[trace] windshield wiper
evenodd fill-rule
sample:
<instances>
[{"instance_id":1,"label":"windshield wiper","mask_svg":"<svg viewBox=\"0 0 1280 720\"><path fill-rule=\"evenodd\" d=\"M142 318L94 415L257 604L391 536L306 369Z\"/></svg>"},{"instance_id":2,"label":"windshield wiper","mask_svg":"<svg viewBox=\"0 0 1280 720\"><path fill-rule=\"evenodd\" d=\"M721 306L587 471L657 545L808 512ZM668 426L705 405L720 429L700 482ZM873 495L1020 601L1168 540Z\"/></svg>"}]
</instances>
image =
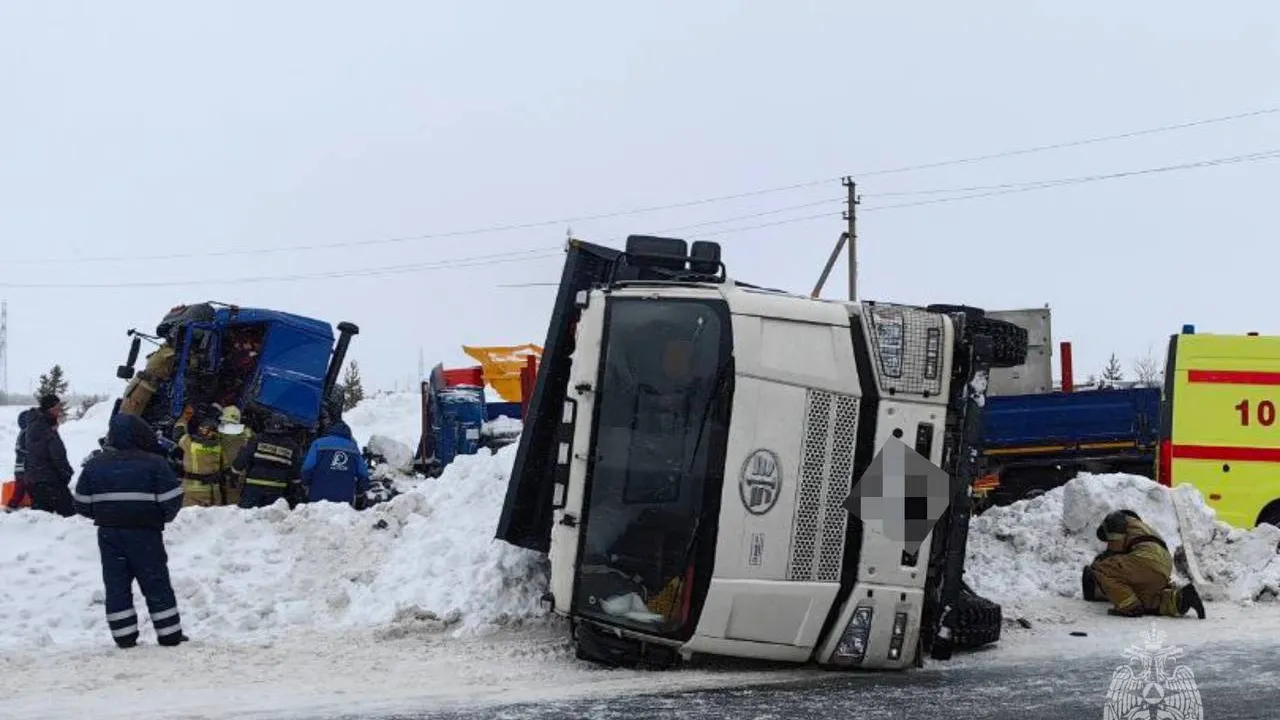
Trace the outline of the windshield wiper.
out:
<instances>
[{"instance_id":1,"label":"windshield wiper","mask_svg":"<svg viewBox=\"0 0 1280 720\"><path fill-rule=\"evenodd\" d=\"M706 428L711 422L711 409L734 374L735 363L732 354L719 367L711 387L707 400L702 409L701 421L694 447L683 475L686 480L690 477ZM702 495L699 502L699 509L688 541L681 558L681 573L687 573L691 559L704 527L702 505L706 498ZM682 586L681 594L686 590Z\"/></svg>"}]
</instances>

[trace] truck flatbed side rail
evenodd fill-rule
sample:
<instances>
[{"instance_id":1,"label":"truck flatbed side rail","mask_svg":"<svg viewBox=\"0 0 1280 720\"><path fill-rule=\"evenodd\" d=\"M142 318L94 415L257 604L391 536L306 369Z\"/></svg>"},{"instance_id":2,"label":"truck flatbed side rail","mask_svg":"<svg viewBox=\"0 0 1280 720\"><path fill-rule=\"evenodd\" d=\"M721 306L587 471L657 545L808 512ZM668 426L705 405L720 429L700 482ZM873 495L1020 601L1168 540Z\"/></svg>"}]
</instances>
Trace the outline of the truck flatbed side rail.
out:
<instances>
[{"instance_id":1,"label":"truck flatbed side rail","mask_svg":"<svg viewBox=\"0 0 1280 720\"><path fill-rule=\"evenodd\" d=\"M544 553L549 549L552 515L552 492L562 410L567 395L571 358L574 347L574 327L580 314L575 302L578 293L609 281L622 252L611 248L574 240L568 244L559 287L543 347L543 352L523 428L495 537L516 546Z\"/></svg>"}]
</instances>

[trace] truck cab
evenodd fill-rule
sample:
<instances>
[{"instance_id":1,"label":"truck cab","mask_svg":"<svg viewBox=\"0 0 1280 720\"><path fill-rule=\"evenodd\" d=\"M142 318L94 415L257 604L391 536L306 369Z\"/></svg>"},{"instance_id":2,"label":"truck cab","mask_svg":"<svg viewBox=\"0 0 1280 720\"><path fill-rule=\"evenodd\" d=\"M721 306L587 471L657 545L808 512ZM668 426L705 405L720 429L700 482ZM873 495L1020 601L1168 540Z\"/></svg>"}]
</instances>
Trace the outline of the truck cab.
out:
<instances>
[{"instance_id":1,"label":"truck cab","mask_svg":"<svg viewBox=\"0 0 1280 720\"><path fill-rule=\"evenodd\" d=\"M282 414L298 432L311 436L322 429L351 337L360 332L354 324L340 322L336 336L330 323L280 311L240 307L209 302L175 307L161 320L154 336L130 330L133 337L127 362L118 368L117 376L129 382L114 411L138 414L170 438L181 433L184 416L195 406L234 405L241 408L246 424L257 431L270 413ZM134 368L143 338L158 346L139 373Z\"/></svg>"},{"instance_id":2,"label":"truck cab","mask_svg":"<svg viewBox=\"0 0 1280 720\"><path fill-rule=\"evenodd\" d=\"M549 555L552 576L545 602L571 621L579 656L612 665L674 664L700 653L845 668L898 669L921 663L923 649L945 657L953 645L985 644L999 637L999 608L964 589L962 575L969 495L961 493L914 556L878 530L868 530L844 508L854 485L887 442L896 438L951 474L972 479L986 372L992 363L1016 364L1025 360L1025 332L967 307L936 310L892 304L821 301L733 281L726 276L718 246L633 235L625 252L572 241L496 537ZM961 619L982 616L987 628L965 628Z\"/></svg>"}]
</instances>

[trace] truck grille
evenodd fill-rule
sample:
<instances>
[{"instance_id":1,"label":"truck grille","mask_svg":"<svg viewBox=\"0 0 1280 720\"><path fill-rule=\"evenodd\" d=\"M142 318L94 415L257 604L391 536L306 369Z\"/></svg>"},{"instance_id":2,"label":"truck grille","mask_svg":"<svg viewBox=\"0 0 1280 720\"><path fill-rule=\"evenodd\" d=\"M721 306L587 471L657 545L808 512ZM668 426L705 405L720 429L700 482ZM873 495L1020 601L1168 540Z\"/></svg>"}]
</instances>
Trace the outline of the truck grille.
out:
<instances>
[{"instance_id":1,"label":"truck grille","mask_svg":"<svg viewBox=\"0 0 1280 720\"><path fill-rule=\"evenodd\" d=\"M865 314L869 332L869 340L875 359L873 364L883 393L936 396L942 394L944 381L942 374L944 320L941 315L915 308L886 304L875 304Z\"/></svg>"},{"instance_id":2,"label":"truck grille","mask_svg":"<svg viewBox=\"0 0 1280 720\"><path fill-rule=\"evenodd\" d=\"M843 507L852 485L852 460L856 434L859 400L852 396L811 389L807 394L807 406L791 554L788 566L788 579L792 581L839 582L848 512Z\"/></svg>"}]
</instances>

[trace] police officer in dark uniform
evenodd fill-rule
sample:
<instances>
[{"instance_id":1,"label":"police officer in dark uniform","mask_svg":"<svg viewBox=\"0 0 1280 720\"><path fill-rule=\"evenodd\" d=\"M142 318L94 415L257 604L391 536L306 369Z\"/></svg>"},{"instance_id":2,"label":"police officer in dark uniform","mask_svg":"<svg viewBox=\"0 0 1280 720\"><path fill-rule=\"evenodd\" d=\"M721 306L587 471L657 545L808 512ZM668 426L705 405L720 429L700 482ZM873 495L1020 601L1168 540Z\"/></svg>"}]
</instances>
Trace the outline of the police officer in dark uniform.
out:
<instances>
[{"instance_id":1,"label":"police officer in dark uniform","mask_svg":"<svg viewBox=\"0 0 1280 720\"><path fill-rule=\"evenodd\" d=\"M282 414L274 413L267 419L263 433L254 436L244 445L232 465L232 470L243 478L239 507L248 509L268 506L283 498L287 500L296 496L303 453L297 440L289 434L289 422Z\"/></svg>"},{"instance_id":2,"label":"police officer in dark uniform","mask_svg":"<svg viewBox=\"0 0 1280 720\"><path fill-rule=\"evenodd\" d=\"M116 644L122 648L135 647L139 636L139 622L133 602L132 586L136 580L146 600L148 611L160 645L173 647L189 639L182 632L177 603L169 575L162 530L178 513L183 503L183 489L150 427L138 416L120 413L111 418L104 450L85 463L73 494L76 512L94 521L97 529L105 589L105 608L108 627Z\"/></svg>"}]
</instances>

